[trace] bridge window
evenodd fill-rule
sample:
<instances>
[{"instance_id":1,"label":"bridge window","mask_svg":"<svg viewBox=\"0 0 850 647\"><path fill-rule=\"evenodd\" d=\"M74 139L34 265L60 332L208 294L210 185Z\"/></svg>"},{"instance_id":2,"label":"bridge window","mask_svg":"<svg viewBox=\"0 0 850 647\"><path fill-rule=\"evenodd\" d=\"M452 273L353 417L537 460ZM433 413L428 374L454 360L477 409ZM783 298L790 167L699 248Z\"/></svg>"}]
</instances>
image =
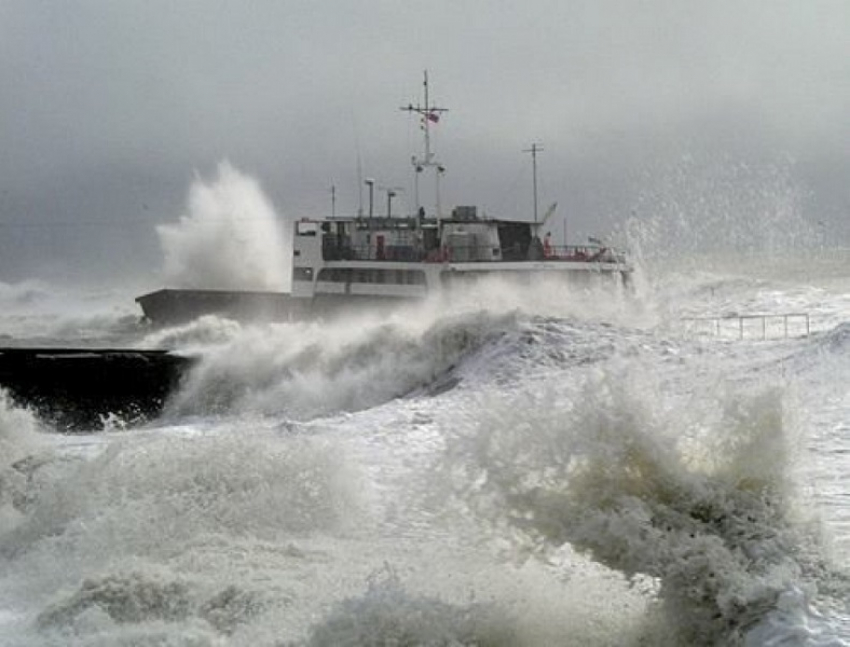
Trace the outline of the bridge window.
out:
<instances>
[{"instance_id":1,"label":"bridge window","mask_svg":"<svg viewBox=\"0 0 850 647\"><path fill-rule=\"evenodd\" d=\"M426 277L424 271L418 270L394 270L359 268L355 269L345 268L326 268L319 271L318 281L338 283L376 284L399 285L426 285Z\"/></svg>"},{"instance_id":2,"label":"bridge window","mask_svg":"<svg viewBox=\"0 0 850 647\"><path fill-rule=\"evenodd\" d=\"M300 221L296 223L296 231L297 235L302 236L316 236L318 231L318 223L314 222L306 221Z\"/></svg>"}]
</instances>

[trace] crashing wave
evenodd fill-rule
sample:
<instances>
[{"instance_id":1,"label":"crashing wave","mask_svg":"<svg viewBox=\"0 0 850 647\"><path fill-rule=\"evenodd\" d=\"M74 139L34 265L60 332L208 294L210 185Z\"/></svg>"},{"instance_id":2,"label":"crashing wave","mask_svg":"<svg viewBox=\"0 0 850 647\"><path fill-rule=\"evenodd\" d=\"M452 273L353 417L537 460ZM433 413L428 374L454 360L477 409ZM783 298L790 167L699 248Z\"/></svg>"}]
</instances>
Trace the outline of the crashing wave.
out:
<instances>
[{"instance_id":1,"label":"crashing wave","mask_svg":"<svg viewBox=\"0 0 850 647\"><path fill-rule=\"evenodd\" d=\"M651 393L639 397L615 378L592 380L579 400L566 408L543 408L531 401L520 417L491 402L470 434L459 432L448 445L447 464L457 495L480 515L515 538L521 550L544 555L566 544L628 577L650 576L658 580L658 617L663 629L652 640L673 636L673 644L741 644L748 632L776 609L783 594L791 588L812 586L824 568L806 528L795 519L794 492L790 475L791 435L784 418L781 394L773 391L725 401L719 426L707 429L681 413L662 416Z\"/></svg>"}]
</instances>

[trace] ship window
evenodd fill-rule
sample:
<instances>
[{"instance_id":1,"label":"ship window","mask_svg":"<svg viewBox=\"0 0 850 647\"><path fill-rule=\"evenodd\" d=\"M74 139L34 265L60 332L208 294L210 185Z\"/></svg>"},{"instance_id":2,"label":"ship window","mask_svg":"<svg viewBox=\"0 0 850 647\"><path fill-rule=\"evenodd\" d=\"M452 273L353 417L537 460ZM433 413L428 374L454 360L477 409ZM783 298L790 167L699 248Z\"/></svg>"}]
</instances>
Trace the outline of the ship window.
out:
<instances>
[{"instance_id":1,"label":"ship window","mask_svg":"<svg viewBox=\"0 0 850 647\"><path fill-rule=\"evenodd\" d=\"M388 272L387 281L397 285L422 285L426 283L424 272L417 270L393 270Z\"/></svg>"},{"instance_id":2,"label":"ship window","mask_svg":"<svg viewBox=\"0 0 850 647\"><path fill-rule=\"evenodd\" d=\"M346 283L350 281L351 274L351 270L342 268L326 268L319 271L318 277L318 281L340 283Z\"/></svg>"},{"instance_id":3,"label":"ship window","mask_svg":"<svg viewBox=\"0 0 850 647\"><path fill-rule=\"evenodd\" d=\"M312 281L313 275L313 268L307 267L294 267L293 270L293 280L300 281Z\"/></svg>"},{"instance_id":4,"label":"ship window","mask_svg":"<svg viewBox=\"0 0 850 647\"><path fill-rule=\"evenodd\" d=\"M420 270L394 270L372 269L325 268L319 271L317 280L322 282L372 284L417 285L426 285L426 277L424 272ZM312 268L295 268L294 279L299 280L311 280L307 278L300 278L298 273L301 269L309 274L310 279L312 276Z\"/></svg>"},{"instance_id":5,"label":"ship window","mask_svg":"<svg viewBox=\"0 0 850 647\"><path fill-rule=\"evenodd\" d=\"M304 221L298 221L296 227L297 235L302 236L316 236L318 229L318 223L314 222Z\"/></svg>"}]
</instances>

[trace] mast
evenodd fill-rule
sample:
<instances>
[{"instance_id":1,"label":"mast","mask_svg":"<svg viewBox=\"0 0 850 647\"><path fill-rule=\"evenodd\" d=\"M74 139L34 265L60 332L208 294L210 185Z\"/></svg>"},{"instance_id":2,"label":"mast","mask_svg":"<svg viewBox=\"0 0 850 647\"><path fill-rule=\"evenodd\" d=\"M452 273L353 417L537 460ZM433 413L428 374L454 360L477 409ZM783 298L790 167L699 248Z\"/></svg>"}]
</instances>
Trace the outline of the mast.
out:
<instances>
[{"instance_id":1,"label":"mast","mask_svg":"<svg viewBox=\"0 0 850 647\"><path fill-rule=\"evenodd\" d=\"M432 125L438 123L442 113L447 112L447 108L438 107L431 104L429 92L428 74L426 69L424 73L423 87L424 99L424 104L409 104L400 108L401 110L418 114L420 117L424 140L424 152L422 157L413 156L411 160L415 173L415 194L417 213L420 208L418 183L420 174L426 169L433 168L435 175L436 197L436 213L438 220L441 216L440 199L440 177L445 172L445 168L437 159L431 148L430 129Z\"/></svg>"},{"instance_id":2,"label":"mast","mask_svg":"<svg viewBox=\"0 0 850 647\"><path fill-rule=\"evenodd\" d=\"M532 158L533 176L533 218L532 235L528 250L528 260L540 260L544 258L545 254L544 248L539 236L538 207L537 174L537 153L543 150L542 145L538 143L532 143L530 148L523 151L531 154Z\"/></svg>"},{"instance_id":3,"label":"mast","mask_svg":"<svg viewBox=\"0 0 850 647\"><path fill-rule=\"evenodd\" d=\"M538 201L537 178L537 153L544 150L541 144L537 143L532 143L530 148L522 152L531 153L532 159L533 181L533 209L534 227L535 235L537 235L538 219Z\"/></svg>"}]
</instances>

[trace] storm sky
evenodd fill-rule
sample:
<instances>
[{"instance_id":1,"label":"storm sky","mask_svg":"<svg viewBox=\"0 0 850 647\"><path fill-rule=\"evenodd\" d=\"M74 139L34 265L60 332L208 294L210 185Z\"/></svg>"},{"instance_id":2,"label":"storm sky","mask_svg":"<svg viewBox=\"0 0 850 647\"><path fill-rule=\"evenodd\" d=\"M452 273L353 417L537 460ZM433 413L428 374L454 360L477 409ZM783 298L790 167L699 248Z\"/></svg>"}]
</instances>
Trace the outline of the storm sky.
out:
<instances>
[{"instance_id":1,"label":"storm sky","mask_svg":"<svg viewBox=\"0 0 850 647\"><path fill-rule=\"evenodd\" d=\"M685 194L691 173L706 187L706 173L735 167L739 183L775 183L760 190L793 192L800 216L817 224L830 242L845 242L850 228L850 4L845 0L524 0L332 1L0 0L0 282L34 276L108 278L154 275L163 263L155 226L176 221L185 212L188 192L196 177L213 178L222 159L259 181L281 218L331 214L331 186L335 187L337 216L357 212L364 176L377 180L376 211L384 209L383 187L400 187L399 203L414 204L410 156L421 152L419 123L398 108L421 100L423 70L429 70L433 100L449 110L434 129L435 147L448 172L442 185L443 205L474 204L491 216L531 218L531 162L526 150L533 141L544 145L538 159L541 206L559 202L551 225L559 238L565 224L574 235L600 235L620 221L652 209L672 183ZM726 172L720 191L737 191ZM733 215L757 222L764 214L748 212ZM431 190L423 183L421 200L428 206Z\"/></svg>"}]
</instances>

